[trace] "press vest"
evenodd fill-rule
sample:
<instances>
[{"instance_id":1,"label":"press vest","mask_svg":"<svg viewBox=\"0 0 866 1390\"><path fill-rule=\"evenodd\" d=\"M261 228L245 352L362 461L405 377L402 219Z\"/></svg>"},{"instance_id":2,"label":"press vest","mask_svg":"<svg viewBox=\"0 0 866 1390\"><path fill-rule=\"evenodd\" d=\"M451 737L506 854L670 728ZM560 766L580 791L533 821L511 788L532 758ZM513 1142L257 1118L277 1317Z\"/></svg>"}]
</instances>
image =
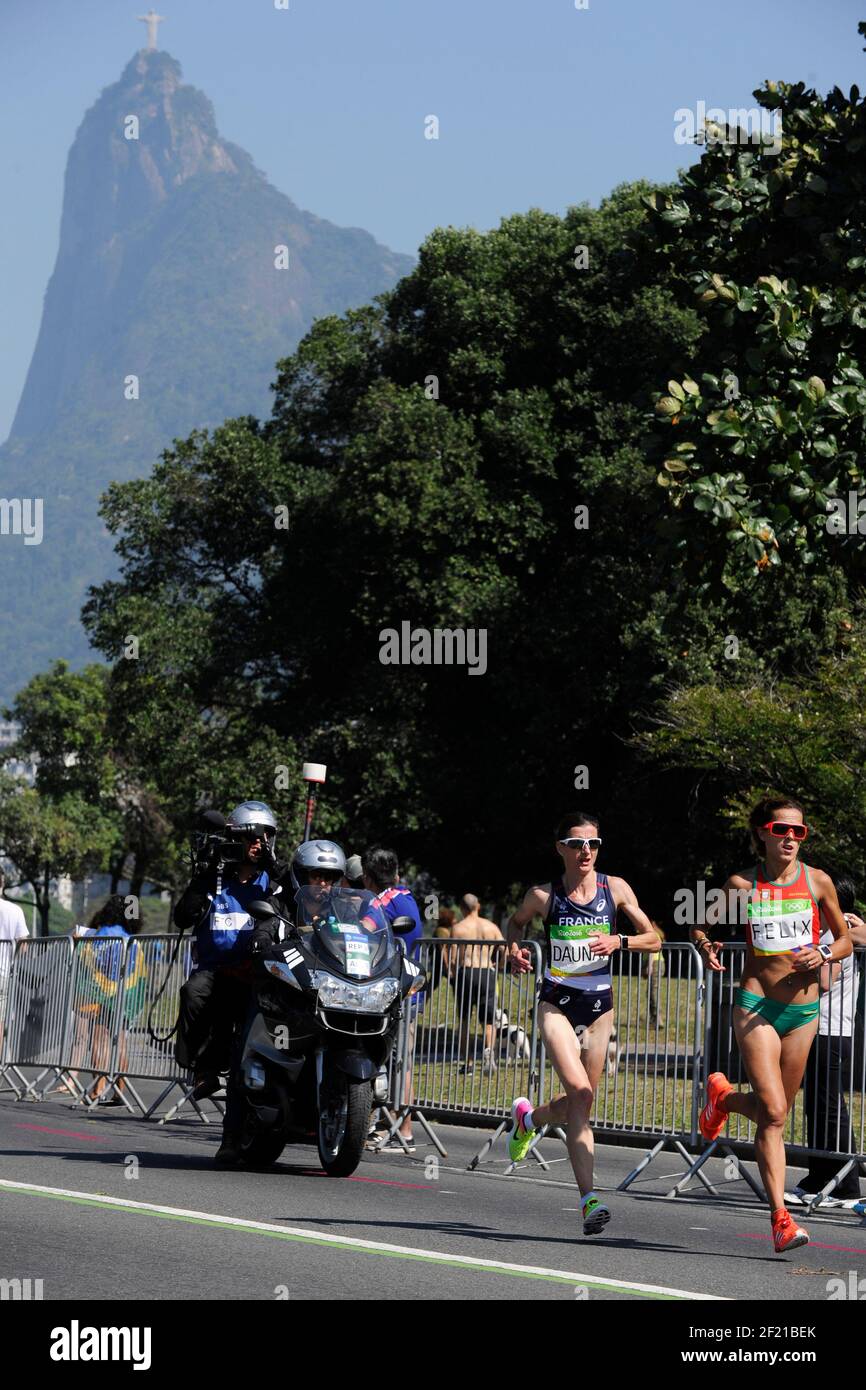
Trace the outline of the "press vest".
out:
<instances>
[{"instance_id":1,"label":"press vest","mask_svg":"<svg viewBox=\"0 0 866 1390\"><path fill-rule=\"evenodd\" d=\"M245 956L245 934L251 931L255 924L246 909L250 902L268 895L270 881L267 872L263 871L244 884L230 879L219 893L212 896L209 911L203 923L196 931L196 943L199 968L212 969L221 965L234 964Z\"/></svg>"}]
</instances>

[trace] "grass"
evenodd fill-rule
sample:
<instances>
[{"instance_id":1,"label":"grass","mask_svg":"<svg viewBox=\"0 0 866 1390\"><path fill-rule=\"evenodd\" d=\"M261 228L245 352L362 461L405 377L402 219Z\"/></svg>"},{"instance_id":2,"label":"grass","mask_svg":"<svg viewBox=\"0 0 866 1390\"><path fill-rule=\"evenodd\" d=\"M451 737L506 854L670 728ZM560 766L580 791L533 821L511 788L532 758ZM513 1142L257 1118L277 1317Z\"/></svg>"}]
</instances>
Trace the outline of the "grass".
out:
<instances>
[{"instance_id":1,"label":"grass","mask_svg":"<svg viewBox=\"0 0 866 1390\"><path fill-rule=\"evenodd\" d=\"M599 1128L635 1130L651 1134L692 1132L692 1088L690 1076L694 1054L697 996L694 980L662 979L659 983L656 1019L650 1019L648 982L642 977L614 977L614 997L620 1045L619 1064L612 1075L604 1072L597 1092L593 1123ZM413 1084L418 1105L422 1108L505 1117L515 1095L525 1094L536 1100L556 1095L561 1088L549 1063L542 1073L538 1057L533 1072L529 1063L512 1050L497 1049L497 1072L481 1073L483 1035L473 1012L467 1049L460 1048L458 1010L451 985L441 981L429 996L419 1023ZM508 1014L509 1022L530 1033L535 994L531 984L499 975L496 1004ZM460 1071L465 1056L475 1061L470 1075Z\"/></svg>"}]
</instances>

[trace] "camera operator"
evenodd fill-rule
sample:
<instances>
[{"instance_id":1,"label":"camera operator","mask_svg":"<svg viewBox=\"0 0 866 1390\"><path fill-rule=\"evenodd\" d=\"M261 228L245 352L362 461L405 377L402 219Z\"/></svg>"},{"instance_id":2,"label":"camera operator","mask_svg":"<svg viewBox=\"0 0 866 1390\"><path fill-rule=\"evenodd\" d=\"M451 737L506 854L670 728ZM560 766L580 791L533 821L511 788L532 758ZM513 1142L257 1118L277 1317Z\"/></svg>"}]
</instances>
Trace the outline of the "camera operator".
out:
<instances>
[{"instance_id":1,"label":"camera operator","mask_svg":"<svg viewBox=\"0 0 866 1390\"><path fill-rule=\"evenodd\" d=\"M252 974L249 952L254 922L246 910L250 901L267 897L279 869L274 856L277 822L269 805L259 801L246 801L237 806L226 820L224 829L206 837L194 877L175 908L174 919L179 931L195 931L196 968L181 991L176 1060L195 1072L194 1099L201 1099L219 1089L218 1072L232 1070L234 1048L247 1012ZM229 1079L222 1143L215 1157L218 1163L234 1164L238 1159L237 1142L240 1124L237 1089ZM208 813L205 820L220 819L215 813Z\"/></svg>"}]
</instances>

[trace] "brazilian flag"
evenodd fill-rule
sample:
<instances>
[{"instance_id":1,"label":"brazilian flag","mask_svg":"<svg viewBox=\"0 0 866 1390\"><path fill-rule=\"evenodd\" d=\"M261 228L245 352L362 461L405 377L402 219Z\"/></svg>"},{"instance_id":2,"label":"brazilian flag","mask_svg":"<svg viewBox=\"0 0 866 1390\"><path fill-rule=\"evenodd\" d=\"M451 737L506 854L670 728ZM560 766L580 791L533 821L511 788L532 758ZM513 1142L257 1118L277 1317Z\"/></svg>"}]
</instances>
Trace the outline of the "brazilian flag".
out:
<instances>
[{"instance_id":1,"label":"brazilian flag","mask_svg":"<svg viewBox=\"0 0 866 1390\"><path fill-rule=\"evenodd\" d=\"M76 1009L84 1015L97 1014L101 1009L111 1010L120 988L123 998L123 1020L126 1027L134 1021L143 1006L147 980L147 972L144 953L134 940L130 940L121 973L122 939L92 940L79 941L78 950L82 953L84 967L77 992Z\"/></svg>"}]
</instances>

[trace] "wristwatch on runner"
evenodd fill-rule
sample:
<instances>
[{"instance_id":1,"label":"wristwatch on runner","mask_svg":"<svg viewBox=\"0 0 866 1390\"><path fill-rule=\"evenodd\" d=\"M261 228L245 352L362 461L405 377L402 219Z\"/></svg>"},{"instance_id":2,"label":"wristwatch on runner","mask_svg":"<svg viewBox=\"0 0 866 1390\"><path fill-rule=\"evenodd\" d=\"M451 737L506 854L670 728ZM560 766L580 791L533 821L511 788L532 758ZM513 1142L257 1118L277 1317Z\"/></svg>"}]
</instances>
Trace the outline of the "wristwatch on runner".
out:
<instances>
[{"instance_id":1,"label":"wristwatch on runner","mask_svg":"<svg viewBox=\"0 0 866 1390\"><path fill-rule=\"evenodd\" d=\"M829 961L832 957L832 948L826 944L820 944L817 948L818 952L821 954L825 961Z\"/></svg>"}]
</instances>

